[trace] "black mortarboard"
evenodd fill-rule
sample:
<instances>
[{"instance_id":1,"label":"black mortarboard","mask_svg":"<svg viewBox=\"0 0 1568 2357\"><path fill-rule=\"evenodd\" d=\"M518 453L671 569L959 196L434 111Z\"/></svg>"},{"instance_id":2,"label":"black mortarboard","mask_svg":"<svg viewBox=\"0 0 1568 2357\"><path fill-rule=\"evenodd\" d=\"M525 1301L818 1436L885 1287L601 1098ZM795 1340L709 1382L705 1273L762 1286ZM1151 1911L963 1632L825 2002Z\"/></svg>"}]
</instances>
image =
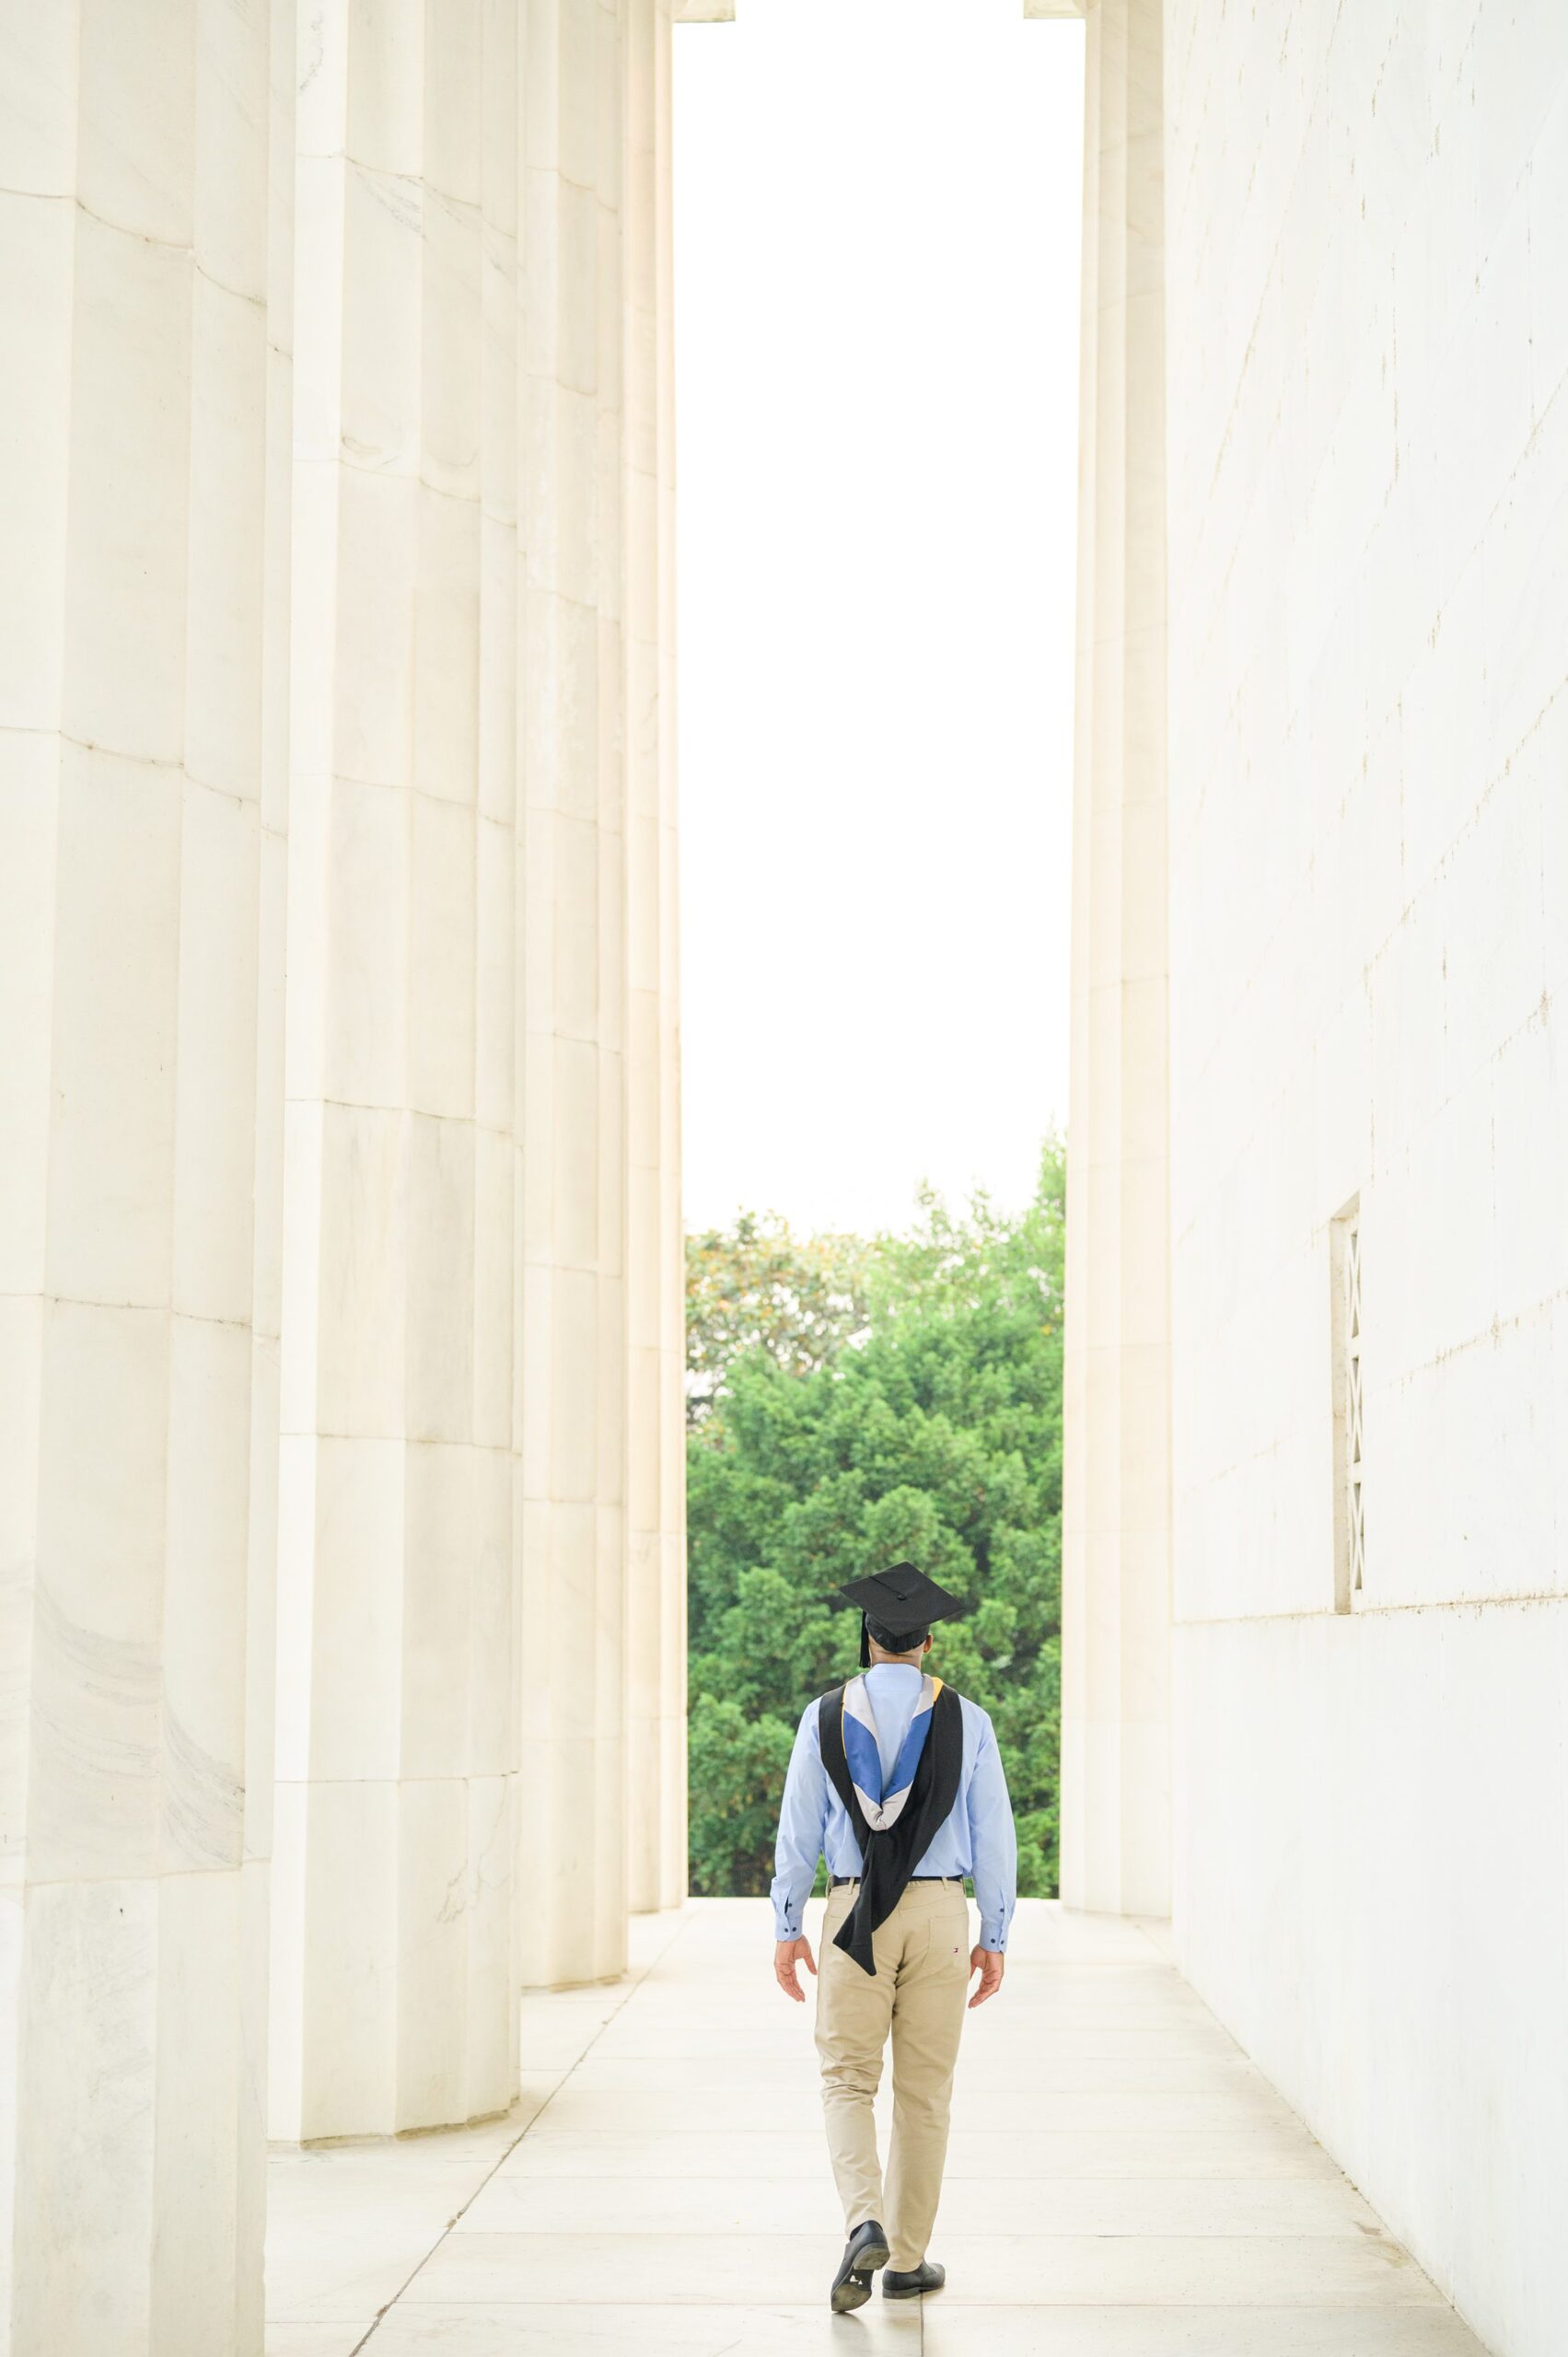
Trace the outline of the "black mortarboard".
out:
<instances>
[{"instance_id":1,"label":"black mortarboard","mask_svg":"<svg viewBox=\"0 0 1568 2357\"><path fill-rule=\"evenodd\" d=\"M886 1571L845 1584L840 1592L863 1611L860 1656L862 1668L869 1665L869 1636L873 1629L888 1651L907 1650L916 1638L927 1632L934 1622L965 1611L965 1604L925 1576L912 1562L901 1562Z\"/></svg>"}]
</instances>

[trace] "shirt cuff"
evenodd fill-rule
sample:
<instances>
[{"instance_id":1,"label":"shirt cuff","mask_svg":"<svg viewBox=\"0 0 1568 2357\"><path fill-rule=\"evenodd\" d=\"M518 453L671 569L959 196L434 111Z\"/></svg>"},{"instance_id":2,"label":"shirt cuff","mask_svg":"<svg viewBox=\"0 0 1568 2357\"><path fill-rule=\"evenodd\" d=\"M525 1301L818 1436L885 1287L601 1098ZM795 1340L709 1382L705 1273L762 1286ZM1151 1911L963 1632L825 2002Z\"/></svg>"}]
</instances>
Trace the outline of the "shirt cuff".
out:
<instances>
[{"instance_id":1,"label":"shirt cuff","mask_svg":"<svg viewBox=\"0 0 1568 2357\"><path fill-rule=\"evenodd\" d=\"M980 1945L985 1950L1005 1953L1006 1945L1006 1932L1005 1926L995 1922L988 1923L981 1920Z\"/></svg>"},{"instance_id":2,"label":"shirt cuff","mask_svg":"<svg viewBox=\"0 0 1568 2357\"><path fill-rule=\"evenodd\" d=\"M796 1940L803 1934L804 1896L789 1895L775 1895L773 1902L776 1941L781 1943Z\"/></svg>"}]
</instances>

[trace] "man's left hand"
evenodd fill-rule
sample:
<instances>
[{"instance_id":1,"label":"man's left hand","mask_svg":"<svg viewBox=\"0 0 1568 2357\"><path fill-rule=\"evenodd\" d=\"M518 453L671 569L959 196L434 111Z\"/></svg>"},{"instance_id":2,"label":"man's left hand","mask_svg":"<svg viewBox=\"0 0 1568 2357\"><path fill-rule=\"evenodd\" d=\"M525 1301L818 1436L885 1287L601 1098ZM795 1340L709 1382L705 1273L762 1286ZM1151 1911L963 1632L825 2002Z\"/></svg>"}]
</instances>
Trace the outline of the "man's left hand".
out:
<instances>
[{"instance_id":1,"label":"man's left hand","mask_svg":"<svg viewBox=\"0 0 1568 2357\"><path fill-rule=\"evenodd\" d=\"M971 1952L970 1962L971 1973L979 1971L981 1975L980 1985L969 2001L969 2009L973 2009L996 1993L1002 1983L1005 1968L1005 1955L1000 1951L994 1951L977 1945Z\"/></svg>"},{"instance_id":2,"label":"man's left hand","mask_svg":"<svg viewBox=\"0 0 1568 2357\"><path fill-rule=\"evenodd\" d=\"M798 1980L797 1962L803 1962L810 1973L815 1977L817 1969L808 1940L802 1936L794 1940L775 1943L775 1978L784 1993L797 2003L805 2003L805 1993Z\"/></svg>"}]
</instances>

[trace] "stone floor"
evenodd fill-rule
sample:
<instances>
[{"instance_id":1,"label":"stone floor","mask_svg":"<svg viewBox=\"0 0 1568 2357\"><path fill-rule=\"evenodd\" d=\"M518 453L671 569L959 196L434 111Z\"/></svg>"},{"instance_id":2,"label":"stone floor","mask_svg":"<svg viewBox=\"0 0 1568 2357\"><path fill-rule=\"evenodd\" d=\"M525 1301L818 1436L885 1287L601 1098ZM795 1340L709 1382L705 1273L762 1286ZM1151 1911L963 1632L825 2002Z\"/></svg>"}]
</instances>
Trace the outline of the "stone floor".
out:
<instances>
[{"instance_id":1,"label":"stone floor","mask_svg":"<svg viewBox=\"0 0 1568 2357\"><path fill-rule=\"evenodd\" d=\"M506 2121L426 2138L277 2154L273 2161L267 2357L807 2357L822 2351L947 2357L1482 2357L1479 2343L1138 1927L1023 1902L1003 1994L967 2023L944 2202L932 2254L947 2262L950 2287L925 2307L882 2303L834 2320L825 2299L842 2238L821 2140L809 2008L791 2007L772 1984L769 1917L763 1901L711 1901L637 1923L633 1971L616 1986L527 1998L523 2011L525 2099Z\"/></svg>"}]
</instances>

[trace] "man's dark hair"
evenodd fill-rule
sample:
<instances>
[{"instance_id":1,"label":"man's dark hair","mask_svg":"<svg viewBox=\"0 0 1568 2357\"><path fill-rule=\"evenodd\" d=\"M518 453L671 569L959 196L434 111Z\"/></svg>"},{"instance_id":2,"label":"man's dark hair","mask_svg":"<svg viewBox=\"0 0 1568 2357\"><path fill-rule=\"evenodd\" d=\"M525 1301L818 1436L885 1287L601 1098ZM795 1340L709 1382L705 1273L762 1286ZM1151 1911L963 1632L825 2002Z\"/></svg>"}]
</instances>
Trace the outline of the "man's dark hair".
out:
<instances>
[{"instance_id":1,"label":"man's dark hair","mask_svg":"<svg viewBox=\"0 0 1568 2357\"><path fill-rule=\"evenodd\" d=\"M923 1644L930 1633L929 1630L893 1631L888 1630L867 1616L865 1621L866 1631L871 1639L885 1651L897 1654L908 1653Z\"/></svg>"}]
</instances>

